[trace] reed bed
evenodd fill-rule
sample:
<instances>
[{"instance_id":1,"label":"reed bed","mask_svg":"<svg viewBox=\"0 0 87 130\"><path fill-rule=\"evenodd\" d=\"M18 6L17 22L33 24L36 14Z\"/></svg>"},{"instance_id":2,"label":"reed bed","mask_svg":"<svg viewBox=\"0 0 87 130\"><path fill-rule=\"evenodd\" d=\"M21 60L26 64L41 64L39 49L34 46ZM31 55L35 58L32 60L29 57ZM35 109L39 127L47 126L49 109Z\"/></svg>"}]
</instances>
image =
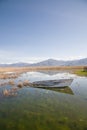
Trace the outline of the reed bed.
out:
<instances>
[{"instance_id":1,"label":"reed bed","mask_svg":"<svg viewBox=\"0 0 87 130\"><path fill-rule=\"evenodd\" d=\"M44 66L40 67L0 67L0 79L12 79L13 78L14 79L18 77L23 73L25 73L31 71L40 71L40 70L45 71L52 70L50 71L54 70L52 71L56 70L63 71L67 70L73 72L77 71L78 70L83 70L84 66L53 66L55 67L47 66Z\"/></svg>"},{"instance_id":2,"label":"reed bed","mask_svg":"<svg viewBox=\"0 0 87 130\"><path fill-rule=\"evenodd\" d=\"M0 73L9 72L21 73L24 72L31 71L44 70L61 70L74 69L82 69L85 67L83 66L51 66L53 67L49 66L42 66L38 67L0 67Z\"/></svg>"}]
</instances>

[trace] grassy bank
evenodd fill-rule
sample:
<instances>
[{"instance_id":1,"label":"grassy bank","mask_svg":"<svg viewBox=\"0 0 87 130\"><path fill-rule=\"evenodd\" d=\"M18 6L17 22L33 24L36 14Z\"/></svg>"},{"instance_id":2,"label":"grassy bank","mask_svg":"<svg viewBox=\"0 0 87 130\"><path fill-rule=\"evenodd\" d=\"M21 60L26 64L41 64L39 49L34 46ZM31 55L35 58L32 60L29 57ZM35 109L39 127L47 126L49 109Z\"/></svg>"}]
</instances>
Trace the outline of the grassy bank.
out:
<instances>
[{"instance_id":1,"label":"grassy bank","mask_svg":"<svg viewBox=\"0 0 87 130\"><path fill-rule=\"evenodd\" d=\"M81 70L79 70L74 73L80 76L87 76L87 71Z\"/></svg>"}]
</instances>

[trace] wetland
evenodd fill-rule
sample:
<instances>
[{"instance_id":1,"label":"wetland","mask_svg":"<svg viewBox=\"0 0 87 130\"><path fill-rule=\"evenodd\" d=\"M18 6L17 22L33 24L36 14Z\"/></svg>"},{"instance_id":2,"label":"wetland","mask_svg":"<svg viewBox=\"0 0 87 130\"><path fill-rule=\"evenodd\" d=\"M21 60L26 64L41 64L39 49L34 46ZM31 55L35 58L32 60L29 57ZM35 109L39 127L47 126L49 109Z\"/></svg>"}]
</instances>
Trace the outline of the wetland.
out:
<instances>
[{"instance_id":1,"label":"wetland","mask_svg":"<svg viewBox=\"0 0 87 130\"><path fill-rule=\"evenodd\" d=\"M2 78L0 79L0 83L2 83L0 87L0 130L25 130L30 129L35 130L54 130L52 129L59 130L86 130L87 128L87 78L84 76L82 77L75 74L68 72L70 71L58 70L41 70L37 71L30 71L18 74L18 76L8 78ZM62 79L60 78L73 78L73 81L71 85L61 89L57 88L47 89L39 88L35 88L29 85L28 83L32 83L34 81L58 79ZM22 87L18 87L19 82L20 83L26 83ZM8 93L10 94L6 94L6 89ZM14 72L10 72L11 74Z\"/></svg>"}]
</instances>

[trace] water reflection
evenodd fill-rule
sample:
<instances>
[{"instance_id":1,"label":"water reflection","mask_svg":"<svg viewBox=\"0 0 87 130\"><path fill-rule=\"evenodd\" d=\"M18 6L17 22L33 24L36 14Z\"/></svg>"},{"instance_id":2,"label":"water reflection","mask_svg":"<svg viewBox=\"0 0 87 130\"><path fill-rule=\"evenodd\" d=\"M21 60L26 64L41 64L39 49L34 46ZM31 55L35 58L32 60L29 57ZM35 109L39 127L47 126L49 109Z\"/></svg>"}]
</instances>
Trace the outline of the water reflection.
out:
<instances>
[{"instance_id":1,"label":"water reflection","mask_svg":"<svg viewBox=\"0 0 87 130\"><path fill-rule=\"evenodd\" d=\"M39 72L28 72L20 76L17 80L17 81L20 80L29 80L30 82L44 80L50 80L57 79L66 78L64 79L73 78L74 79L72 83L69 87L73 93L73 94L81 97L82 98L87 99L87 78L85 77L78 76L74 74L72 74L68 72L61 71L61 74L60 71L41 71Z\"/></svg>"},{"instance_id":2,"label":"water reflection","mask_svg":"<svg viewBox=\"0 0 87 130\"><path fill-rule=\"evenodd\" d=\"M55 71L51 70L53 71L47 71L33 72L29 72L25 73L18 77L19 78L14 79L15 84L17 85L18 82L24 82L26 80L30 82L38 81L43 80L49 80L65 78L65 79L72 78L74 79L72 83L68 88L61 90L59 89L55 91L62 92L66 93L67 90L67 93L71 93L75 95L80 96L82 98L87 99L87 78L85 77L76 76L75 74L72 74L67 71L68 72L60 71ZM1 81L0 79L0 83L4 85L3 86L7 83L5 82L9 82L9 79L6 80L2 79Z\"/></svg>"},{"instance_id":3,"label":"water reflection","mask_svg":"<svg viewBox=\"0 0 87 130\"><path fill-rule=\"evenodd\" d=\"M15 82L26 80L30 81L30 82L47 79L51 79L68 78L73 77L74 80L72 84L68 87L60 89L58 88L51 88L47 89L35 88L27 86L19 89L13 88L15 87L11 85L5 86L0 87L0 130L28 130L26 129L33 130L54 130L87 130L87 100L83 100L87 98L87 78L78 77L78 76L72 74L66 73L58 73L51 75L39 72L27 72L29 73L22 74L19 78L15 79ZM3 90L5 90L5 94L3 94ZM14 95L16 91L17 95ZM6 93L9 92L9 95ZM11 91L8 90L12 89L11 90Z\"/></svg>"},{"instance_id":4,"label":"water reflection","mask_svg":"<svg viewBox=\"0 0 87 130\"><path fill-rule=\"evenodd\" d=\"M52 71L48 70L43 70L45 71L39 71L37 72L42 73L46 75L53 76L51 75L61 74L64 73L62 74L66 73L70 73L72 71L68 70L50 70Z\"/></svg>"},{"instance_id":5,"label":"water reflection","mask_svg":"<svg viewBox=\"0 0 87 130\"><path fill-rule=\"evenodd\" d=\"M74 94L71 88L67 86L66 87L58 88L53 87L55 88L50 87L52 88L46 87L48 88L44 87L42 87L39 89L49 90L57 92L69 94L74 95Z\"/></svg>"},{"instance_id":6,"label":"water reflection","mask_svg":"<svg viewBox=\"0 0 87 130\"><path fill-rule=\"evenodd\" d=\"M65 78L65 79L72 78L78 77L76 75L72 74L71 74L67 72L63 73L65 72L58 73L57 71L57 74L55 70L55 72L53 71L49 71L49 73L48 74L44 73L46 71L43 71L39 72L28 72L21 75L17 80L29 80L30 82L44 80L51 80ZM50 74L51 72L51 76ZM55 75L55 73L56 73L56 74Z\"/></svg>"},{"instance_id":7,"label":"water reflection","mask_svg":"<svg viewBox=\"0 0 87 130\"><path fill-rule=\"evenodd\" d=\"M0 130L28 130L26 129L33 130L54 130L52 129L59 130L86 130L87 126L87 113L86 115L87 107L87 103L84 101L78 98L71 95L66 94L56 93L55 91L51 91L43 89L32 88L28 87L29 88L24 87L26 88L19 89L18 94L16 97L3 97L0 101Z\"/></svg>"}]
</instances>

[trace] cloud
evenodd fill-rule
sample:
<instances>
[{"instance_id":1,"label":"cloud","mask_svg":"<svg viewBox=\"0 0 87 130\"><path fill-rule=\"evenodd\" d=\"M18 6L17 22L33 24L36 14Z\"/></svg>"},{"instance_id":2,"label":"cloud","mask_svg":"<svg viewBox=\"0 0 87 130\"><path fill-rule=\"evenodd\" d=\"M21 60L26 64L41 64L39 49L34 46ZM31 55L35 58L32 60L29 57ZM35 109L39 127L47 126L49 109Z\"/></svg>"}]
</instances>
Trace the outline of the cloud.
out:
<instances>
[{"instance_id":1,"label":"cloud","mask_svg":"<svg viewBox=\"0 0 87 130\"><path fill-rule=\"evenodd\" d=\"M0 51L0 64L3 63L14 63L21 62L34 63L38 62L43 60L44 58L30 57L26 56L28 57L24 57L22 56L18 57L10 52L2 51Z\"/></svg>"}]
</instances>

